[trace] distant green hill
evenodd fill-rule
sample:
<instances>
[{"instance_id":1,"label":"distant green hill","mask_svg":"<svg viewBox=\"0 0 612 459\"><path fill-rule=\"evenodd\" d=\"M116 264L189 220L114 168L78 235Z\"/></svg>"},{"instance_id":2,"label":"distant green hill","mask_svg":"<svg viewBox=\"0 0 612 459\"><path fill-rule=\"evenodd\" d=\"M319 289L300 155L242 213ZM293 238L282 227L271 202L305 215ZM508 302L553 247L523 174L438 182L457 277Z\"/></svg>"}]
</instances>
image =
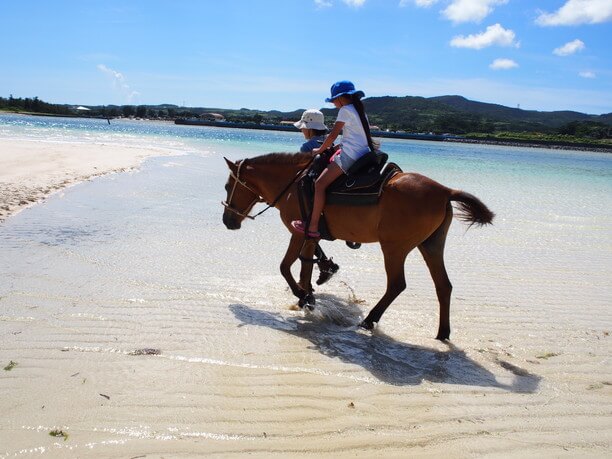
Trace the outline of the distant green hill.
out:
<instances>
[{"instance_id":1,"label":"distant green hill","mask_svg":"<svg viewBox=\"0 0 612 459\"><path fill-rule=\"evenodd\" d=\"M461 96L441 96L431 98L428 100L437 101L460 111L465 112L498 120L502 122L517 122L540 123L547 126L554 127L559 127L570 122L577 121L590 121L601 122L602 116L594 115L590 115L573 111L563 111L545 112L530 110L524 110L517 108L512 108L500 105L478 102L469 100ZM612 121L612 113L603 116L608 116L608 121Z\"/></svg>"},{"instance_id":2,"label":"distant green hill","mask_svg":"<svg viewBox=\"0 0 612 459\"><path fill-rule=\"evenodd\" d=\"M553 134L570 123L583 123L612 126L612 113L601 115L592 115L571 111L559 111L547 112L512 108L500 105L473 101L457 95L448 95L428 98L411 96L397 97L388 96L365 98L364 102L371 124L386 130L396 131L450 133L455 134L509 132L539 132ZM282 121L299 120L304 108L288 112L275 110L267 111L244 108L234 109L203 107L181 107L169 104L126 106L89 106L94 110L112 111L111 116L124 115L146 116L180 117L199 116L204 113L211 112L222 114L228 121L278 123ZM337 109L322 109L328 124L333 123L337 113Z\"/></svg>"},{"instance_id":3,"label":"distant green hill","mask_svg":"<svg viewBox=\"0 0 612 459\"><path fill-rule=\"evenodd\" d=\"M612 113L601 115L592 115L571 111L559 111L547 112L507 107L501 105L472 101L456 94L428 98L411 96L397 97L388 96L365 98L364 102L370 123L384 130L396 131L445 133L486 137L542 138L545 142L566 141L574 142L580 139L610 145L612 141ZM287 112L254 110L245 108L235 109L196 107L181 107L170 104L154 105L86 106L92 110L86 116L111 117L123 116L130 117L168 119L199 117L206 112L221 113L229 122L278 124L282 121L298 121L304 109ZM36 98L16 99L11 96L8 100L0 97L0 109L61 114L76 114L73 106L67 105L49 104ZM337 113L337 109L322 109L328 125L332 125Z\"/></svg>"},{"instance_id":4,"label":"distant green hill","mask_svg":"<svg viewBox=\"0 0 612 459\"><path fill-rule=\"evenodd\" d=\"M469 100L463 97L451 95L427 98L407 96L403 97L375 97L364 99L364 103L372 124L376 124L383 128L395 130L451 132L457 134L471 132L491 132L502 131L519 132L528 131L552 133L572 122L587 123L599 123L612 127L612 113L601 115L592 115L571 111L558 111L548 112L525 110Z\"/></svg>"}]
</instances>

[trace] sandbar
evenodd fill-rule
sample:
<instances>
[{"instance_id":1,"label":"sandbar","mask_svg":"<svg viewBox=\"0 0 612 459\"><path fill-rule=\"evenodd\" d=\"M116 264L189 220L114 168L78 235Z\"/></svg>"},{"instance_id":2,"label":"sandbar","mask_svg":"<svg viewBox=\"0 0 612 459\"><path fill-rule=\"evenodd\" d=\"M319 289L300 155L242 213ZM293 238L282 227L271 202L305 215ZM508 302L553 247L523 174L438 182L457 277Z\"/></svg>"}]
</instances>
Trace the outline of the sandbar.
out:
<instances>
[{"instance_id":1,"label":"sandbar","mask_svg":"<svg viewBox=\"0 0 612 459\"><path fill-rule=\"evenodd\" d=\"M51 194L68 186L102 175L129 170L138 167L145 158L152 156L163 156L166 152L156 149L107 144L52 142L5 139L0 139L0 222L23 209L44 199Z\"/></svg>"}]
</instances>

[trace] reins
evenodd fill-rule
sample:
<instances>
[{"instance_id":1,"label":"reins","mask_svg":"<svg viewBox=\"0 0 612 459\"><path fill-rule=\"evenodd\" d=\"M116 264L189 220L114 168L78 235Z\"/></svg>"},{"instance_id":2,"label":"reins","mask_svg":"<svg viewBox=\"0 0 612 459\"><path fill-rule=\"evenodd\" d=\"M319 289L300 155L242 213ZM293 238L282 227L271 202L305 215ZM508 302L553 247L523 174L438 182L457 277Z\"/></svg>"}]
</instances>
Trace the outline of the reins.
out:
<instances>
[{"instance_id":1,"label":"reins","mask_svg":"<svg viewBox=\"0 0 612 459\"><path fill-rule=\"evenodd\" d=\"M253 206L258 202L265 202L265 199L256 191L251 188L247 183L240 179L240 170L246 159L242 160L238 165L236 173L235 175L231 170L230 175L235 181L234 185L227 201L221 201L223 206L230 211L245 218L253 220L277 204L282 197L296 181L301 176L303 172L309 168L314 159L314 155L309 161L304 168L300 169L292 179L270 204L265 208L253 216L247 214ZM256 196L256 197L247 208L246 213L238 210L232 207L231 203L233 196L238 184L240 184Z\"/></svg>"}]
</instances>

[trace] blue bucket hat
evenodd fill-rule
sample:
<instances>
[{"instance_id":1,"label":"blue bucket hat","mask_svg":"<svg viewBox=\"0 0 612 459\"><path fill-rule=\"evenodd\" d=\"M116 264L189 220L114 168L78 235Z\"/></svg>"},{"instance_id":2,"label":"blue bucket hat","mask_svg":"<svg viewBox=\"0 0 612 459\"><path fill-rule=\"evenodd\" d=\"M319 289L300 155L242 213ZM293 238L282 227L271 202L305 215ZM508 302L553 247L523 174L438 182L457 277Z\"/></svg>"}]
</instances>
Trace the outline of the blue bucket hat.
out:
<instances>
[{"instance_id":1,"label":"blue bucket hat","mask_svg":"<svg viewBox=\"0 0 612 459\"><path fill-rule=\"evenodd\" d=\"M345 80L334 83L331 87L331 97L324 100L327 102L331 102L338 97L345 95L350 95L357 94L361 97L365 97L365 93L362 91L356 90L354 84L349 81Z\"/></svg>"}]
</instances>

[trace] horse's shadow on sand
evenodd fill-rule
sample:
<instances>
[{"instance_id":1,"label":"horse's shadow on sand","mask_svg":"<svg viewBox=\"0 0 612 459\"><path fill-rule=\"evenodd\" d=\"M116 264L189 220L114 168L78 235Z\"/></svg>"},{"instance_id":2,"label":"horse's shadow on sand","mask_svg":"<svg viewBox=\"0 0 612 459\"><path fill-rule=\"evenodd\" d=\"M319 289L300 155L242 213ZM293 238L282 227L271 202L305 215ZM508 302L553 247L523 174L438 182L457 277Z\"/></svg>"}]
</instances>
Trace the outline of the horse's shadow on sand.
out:
<instances>
[{"instance_id":1,"label":"horse's shadow on sand","mask_svg":"<svg viewBox=\"0 0 612 459\"><path fill-rule=\"evenodd\" d=\"M250 325L266 327L284 332L310 341L315 349L327 356L339 359L344 362L361 366L382 382L394 385L417 385L425 381L494 388L523 393L534 393L538 388L540 377L510 363L498 358L493 361L508 376L509 371L513 381L509 384L500 383L493 373L467 356L465 352L447 341L447 350L440 350L417 345L402 343L378 331L372 333L361 330L356 325L361 319L361 312L356 305L348 303L335 295L324 294L317 297L317 307L314 313L305 315L285 317L278 313L273 313L252 308L242 304L233 304L229 307L241 324L240 326Z\"/></svg>"}]
</instances>

